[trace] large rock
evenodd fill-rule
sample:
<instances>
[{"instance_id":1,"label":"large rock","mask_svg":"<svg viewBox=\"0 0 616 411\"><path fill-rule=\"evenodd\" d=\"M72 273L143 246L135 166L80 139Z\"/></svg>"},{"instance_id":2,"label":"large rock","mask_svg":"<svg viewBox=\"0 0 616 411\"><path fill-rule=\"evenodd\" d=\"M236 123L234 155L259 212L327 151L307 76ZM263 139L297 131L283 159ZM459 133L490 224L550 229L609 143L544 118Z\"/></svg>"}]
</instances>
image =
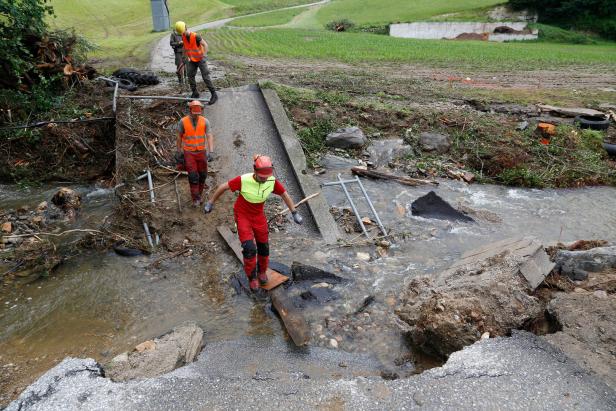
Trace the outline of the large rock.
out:
<instances>
[{"instance_id":1,"label":"large rock","mask_svg":"<svg viewBox=\"0 0 616 411\"><path fill-rule=\"evenodd\" d=\"M445 357L480 339L486 331L491 336L502 336L510 334L512 330L521 328L530 321L543 315L544 304L531 293L553 267L540 243L532 239L508 239L465 253L458 262L434 278L414 278L400 296L401 303L395 312L404 323L412 343L430 353Z\"/></svg>"},{"instance_id":2,"label":"large rock","mask_svg":"<svg viewBox=\"0 0 616 411\"><path fill-rule=\"evenodd\" d=\"M120 354L113 359L105 367L105 375L115 381L125 381L138 378L149 378L164 374L191 362L195 360L203 345L203 330L194 324L188 324L175 328L172 332L152 341L147 341L138 345L133 352Z\"/></svg>"},{"instance_id":3,"label":"large rock","mask_svg":"<svg viewBox=\"0 0 616 411\"><path fill-rule=\"evenodd\" d=\"M439 133L422 132L419 137L419 144L422 151L429 152L433 152L439 154L443 154L447 153L450 149L452 143L451 138L447 135Z\"/></svg>"},{"instance_id":4,"label":"large rock","mask_svg":"<svg viewBox=\"0 0 616 411\"><path fill-rule=\"evenodd\" d=\"M401 139L384 139L380 140L373 140L367 150L370 156L371 161L378 167L387 166L392 160L410 155L413 152L411 147Z\"/></svg>"},{"instance_id":5,"label":"large rock","mask_svg":"<svg viewBox=\"0 0 616 411\"><path fill-rule=\"evenodd\" d=\"M340 148L360 148L366 144L367 140L362 130L357 127L348 127L339 129L327 135L326 140L326 145L331 147Z\"/></svg>"},{"instance_id":6,"label":"large rock","mask_svg":"<svg viewBox=\"0 0 616 411\"><path fill-rule=\"evenodd\" d=\"M616 246L610 247L599 247L583 251L575 251L559 250L556 256L556 271L571 278L571 279L581 281L587 278L589 272L600 272L607 269L616 268Z\"/></svg>"}]
</instances>

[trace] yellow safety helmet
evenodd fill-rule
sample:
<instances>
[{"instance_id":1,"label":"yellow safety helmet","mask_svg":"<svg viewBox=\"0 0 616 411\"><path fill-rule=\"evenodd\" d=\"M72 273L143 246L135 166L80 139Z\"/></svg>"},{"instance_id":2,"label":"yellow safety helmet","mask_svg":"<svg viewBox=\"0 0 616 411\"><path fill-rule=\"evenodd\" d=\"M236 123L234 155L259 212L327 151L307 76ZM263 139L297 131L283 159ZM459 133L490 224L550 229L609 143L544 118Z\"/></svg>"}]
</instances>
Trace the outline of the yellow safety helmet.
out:
<instances>
[{"instance_id":1,"label":"yellow safety helmet","mask_svg":"<svg viewBox=\"0 0 616 411\"><path fill-rule=\"evenodd\" d=\"M183 34L186 30L186 23L182 21L177 21L174 26L175 32L179 34Z\"/></svg>"}]
</instances>

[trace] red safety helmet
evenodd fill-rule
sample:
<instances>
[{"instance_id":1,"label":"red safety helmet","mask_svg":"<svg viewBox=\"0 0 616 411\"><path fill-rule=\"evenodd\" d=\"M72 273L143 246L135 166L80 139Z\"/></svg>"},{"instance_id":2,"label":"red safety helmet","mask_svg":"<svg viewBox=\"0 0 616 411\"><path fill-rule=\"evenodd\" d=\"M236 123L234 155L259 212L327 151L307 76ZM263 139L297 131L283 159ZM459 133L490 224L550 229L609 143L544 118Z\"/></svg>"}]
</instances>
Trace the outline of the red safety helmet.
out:
<instances>
[{"instance_id":1,"label":"red safety helmet","mask_svg":"<svg viewBox=\"0 0 616 411\"><path fill-rule=\"evenodd\" d=\"M203 110L203 104L199 101L197 100L193 100L188 104L189 108L191 114L201 114Z\"/></svg>"},{"instance_id":2,"label":"red safety helmet","mask_svg":"<svg viewBox=\"0 0 616 411\"><path fill-rule=\"evenodd\" d=\"M274 167L270 157L262 155L254 155L254 170L257 175L258 176L263 179L266 179L272 176Z\"/></svg>"}]
</instances>

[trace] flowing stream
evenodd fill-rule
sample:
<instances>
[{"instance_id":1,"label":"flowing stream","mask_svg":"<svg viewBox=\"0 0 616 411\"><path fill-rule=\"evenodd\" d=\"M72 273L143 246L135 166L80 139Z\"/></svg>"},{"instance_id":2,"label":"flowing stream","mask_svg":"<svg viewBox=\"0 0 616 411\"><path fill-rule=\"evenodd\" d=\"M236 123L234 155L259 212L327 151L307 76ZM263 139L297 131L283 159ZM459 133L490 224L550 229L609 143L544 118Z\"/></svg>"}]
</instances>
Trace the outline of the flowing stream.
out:
<instances>
[{"instance_id":1,"label":"flowing stream","mask_svg":"<svg viewBox=\"0 0 616 411\"><path fill-rule=\"evenodd\" d=\"M0 290L0 365L13 362L25 370L21 378L27 383L66 356L91 356L103 362L143 341L162 334L184 321L196 321L206 332L206 341L227 340L253 335L287 338L279 322L264 304L235 293L226 281L241 267L231 254L182 258L165 262L162 269L149 269L151 257L125 258L112 253L91 252L65 261L51 276L28 283L4 284ZM385 257L378 256L374 246L343 247L322 245L306 238L290 239L279 232L272 236L272 258L286 264L299 261L329 270L352 281L335 287L339 298L326 304L307 308L306 314L313 327L313 344L327 345L333 335L326 335L328 324L351 317L367 296L377 296L370 313L360 318L366 328L392 310L394 299L408 278L437 271L449 265L462 253L477 246L508 237L533 236L547 243L585 239L616 240L616 188L594 187L566 190L534 190L485 185L471 185L444 179L438 187L407 187L391 182L363 180L385 226L396 233L406 233L406 239L393 242ZM358 322L354 320L340 329L349 332L340 339L339 349L368 352L392 360L407 351L401 334L388 329L374 332L363 342L359 336ZM432 189L454 206L461 204L480 212L474 224L419 218L411 215L411 203ZM69 227L95 227L113 211L113 195L108 191L91 187L74 187L83 194L83 208L76 223ZM0 190L0 208L7 209L27 204L32 208L41 201L49 199L57 187L47 187L25 191L4 185ZM348 206L342 190L336 186L323 188L323 193L331 206ZM349 189L363 216L370 215L357 186ZM320 182L335 181L336 171L319 176ZM358 259L358 252L368 253L370 259Z\"/></svg>"}]
</instances>

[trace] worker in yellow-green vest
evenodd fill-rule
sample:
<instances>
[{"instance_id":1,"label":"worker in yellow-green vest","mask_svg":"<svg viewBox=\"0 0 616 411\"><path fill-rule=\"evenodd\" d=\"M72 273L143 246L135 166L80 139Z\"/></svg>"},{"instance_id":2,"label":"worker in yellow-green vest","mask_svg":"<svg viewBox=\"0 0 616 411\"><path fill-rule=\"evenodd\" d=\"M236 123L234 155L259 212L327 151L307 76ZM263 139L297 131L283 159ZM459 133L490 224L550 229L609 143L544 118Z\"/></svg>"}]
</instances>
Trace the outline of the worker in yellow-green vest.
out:
<instances>
[{"instance_id":1,"label":"worker in yellow-green vest","mask_svg":"<svg viewBox=\"0 0 616 411\"><path fill-rule=\"evenodd\" d=\"M265 285L268 280L266 273L269 261L268 225L264 211L264 204L268 197L272 193L280 195L291 212L294 220L298 224L302 224L303 220L296 210L293 201L283 186L273 175L274 168L270 157L261 155L254 155L253 172L238 176L218 186L211 198L204 206L205 213L210 213L216 200L227 190L240 192L234 206L234 215L237 226L237 230L242 247L244 270L249 280L250 288L253 292L258 290L260 286Z\"/></svg>"}]
</instances>

